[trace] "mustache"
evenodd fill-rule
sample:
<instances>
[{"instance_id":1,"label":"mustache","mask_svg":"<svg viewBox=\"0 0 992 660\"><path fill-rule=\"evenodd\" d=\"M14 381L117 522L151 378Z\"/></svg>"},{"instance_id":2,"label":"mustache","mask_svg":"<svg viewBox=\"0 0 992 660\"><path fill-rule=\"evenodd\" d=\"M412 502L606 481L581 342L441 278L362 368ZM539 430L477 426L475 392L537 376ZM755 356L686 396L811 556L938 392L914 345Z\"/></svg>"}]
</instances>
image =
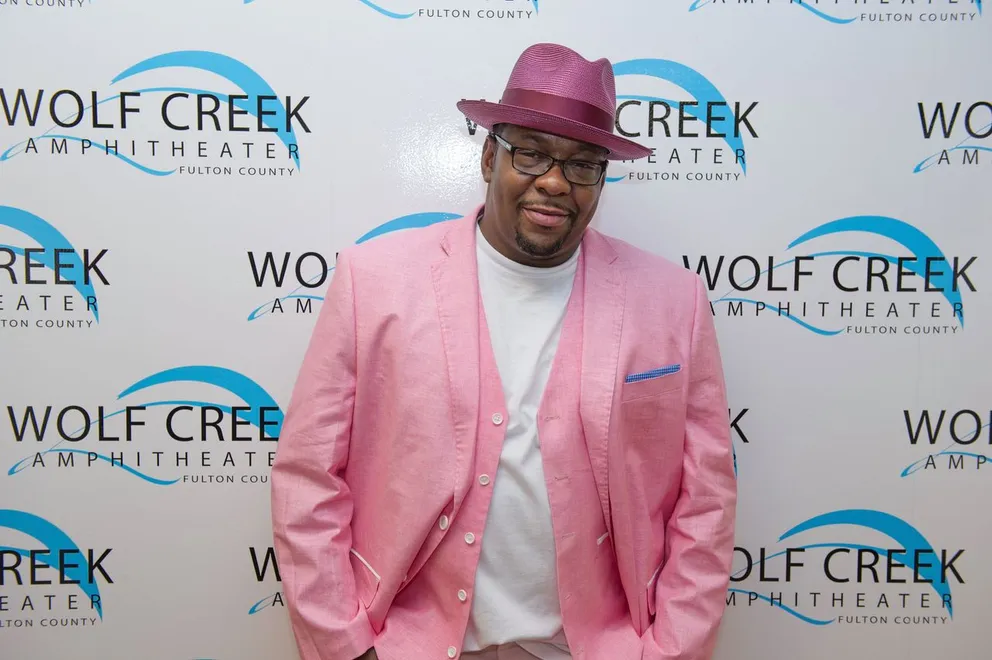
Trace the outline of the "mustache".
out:
<instances>
[{"instance_id":1,"label":"mustache","mask_svg":"<svg viewBox=\"0 0 992 660\"><path fill-rule=\"evenodd\" d=\"M523 201L518 206L518 210L527 207L541 207L558 210L572 217L576 216L576 211L573 209L557 203L538 201Z\"/></svg>"}]
</instances>

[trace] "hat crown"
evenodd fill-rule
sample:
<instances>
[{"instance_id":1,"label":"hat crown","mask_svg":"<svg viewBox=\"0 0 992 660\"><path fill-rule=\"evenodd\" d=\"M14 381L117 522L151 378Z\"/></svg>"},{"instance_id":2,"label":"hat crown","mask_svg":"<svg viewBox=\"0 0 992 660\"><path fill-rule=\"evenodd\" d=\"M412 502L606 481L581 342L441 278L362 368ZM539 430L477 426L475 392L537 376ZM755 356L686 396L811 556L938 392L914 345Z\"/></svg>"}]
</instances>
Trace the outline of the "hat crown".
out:
<instances>
[{"instance_id":1,"label":"hat crown","mask_svg":"<svg viewBox=\"0 0 992 660\"><path fill-rule=\"evenodd\" d=\"M456 104L469 121L488 129L500 124L511 124L599 146L607 150L607 159L618 160L642 158L651 154L652 150L624 137L616 135L616 96L613 66L608 59L587 60L572 49L554 43L541 43L528 47L517 59L498 103L463 99Z\"/></svg>"},{"instance_id":2,"label":"hat crown","mask_svg":"<svg viewBox=\"0 0 992 660\"><path fill-rule=\"evenodd\" d=\"M528 90L584 102L612 115L615 111L616 103L615 81L611 62L605 58L592 61L586 59L573 50L557 44L543 43L528 47L519 57L508 79L506 90Z\"/></svg>"}]
</instances>

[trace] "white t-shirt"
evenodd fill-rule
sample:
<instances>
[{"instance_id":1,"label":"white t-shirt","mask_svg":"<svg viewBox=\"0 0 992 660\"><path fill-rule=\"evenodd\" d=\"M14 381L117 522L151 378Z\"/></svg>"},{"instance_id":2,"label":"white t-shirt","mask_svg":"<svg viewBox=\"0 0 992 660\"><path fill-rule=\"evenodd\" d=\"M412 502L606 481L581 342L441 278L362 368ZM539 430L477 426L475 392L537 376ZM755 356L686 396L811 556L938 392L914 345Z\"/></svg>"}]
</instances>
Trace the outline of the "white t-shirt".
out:
<instances>
[{"instance_id":1,"label":"white t-shirt","mask_svg":"<svg viewBox=\"0 0 992 660\"><path fill-rule=\"evenodd\" d=\"M541 660L557 660L571 657L565 645L558 593L555 545L537 428L538 411L554 359L577 266L579 251L559 267L541 268L522 265L498 253L477 228L477 246L479 285L495 358L501 379L509 417L484 534L464 650L469 658L508 658L525 650ZM472 655L472 651L495 646L502 647L485 655Z\"/></svg>"}]
</instances>

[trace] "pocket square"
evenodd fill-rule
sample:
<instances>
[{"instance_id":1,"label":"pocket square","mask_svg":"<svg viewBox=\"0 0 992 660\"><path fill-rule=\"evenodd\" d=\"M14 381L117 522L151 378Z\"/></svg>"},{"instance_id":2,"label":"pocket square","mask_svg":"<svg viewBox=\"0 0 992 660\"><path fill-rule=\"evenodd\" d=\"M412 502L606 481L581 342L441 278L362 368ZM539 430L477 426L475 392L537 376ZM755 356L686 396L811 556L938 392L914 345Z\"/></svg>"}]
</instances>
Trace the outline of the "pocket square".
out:
<instances>
[{"instance_id":1,"label":"pocket square","mask_svg":"<svg viewBox=\"0 0 992 660\"><path fill-rule=\"evenodd\" d=\"M625 378L625 383L631 383L663 377L679 372L681 369L681 364L673 364L649 371L627 375Z\"/></svg>"}]
</instances>

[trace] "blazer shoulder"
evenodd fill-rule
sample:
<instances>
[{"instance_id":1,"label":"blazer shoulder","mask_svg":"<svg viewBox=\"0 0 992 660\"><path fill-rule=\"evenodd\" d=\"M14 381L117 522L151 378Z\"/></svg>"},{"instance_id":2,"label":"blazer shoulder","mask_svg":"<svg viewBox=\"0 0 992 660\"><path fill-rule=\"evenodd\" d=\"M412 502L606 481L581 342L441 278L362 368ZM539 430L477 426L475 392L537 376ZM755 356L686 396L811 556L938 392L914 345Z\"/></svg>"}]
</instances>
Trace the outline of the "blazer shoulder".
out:
<instances>
[{"instance_id":1,"label":"blazer shoulder","mask_svg":"<svg viewBox=\"0 0 992 660\"><path fill-rule=\"evenodd\" d=\"M426 264L435 260L442 253L440 245L444 235L449 229L447 220L436 224L423 227L404 229L377 236L359 244L350 245L340 250L338 256L338 261L346 260L353 270L361 272L388 270L394 272Z\"/></svg>"},{"instance_id":2,"label":"blazer shoulder","mask_svg":"<svg viewBox=\"0 0 992 660\"><path fill-rule=\"evenodd\" d=\"M651 286L665 285L669 287L684 288L691 293L702 281L699 275L685 267L659 254L648 251L616 237L601 235L617 254L626 273L628 282L641 283Z\"/></svg>"}]
</instances>

